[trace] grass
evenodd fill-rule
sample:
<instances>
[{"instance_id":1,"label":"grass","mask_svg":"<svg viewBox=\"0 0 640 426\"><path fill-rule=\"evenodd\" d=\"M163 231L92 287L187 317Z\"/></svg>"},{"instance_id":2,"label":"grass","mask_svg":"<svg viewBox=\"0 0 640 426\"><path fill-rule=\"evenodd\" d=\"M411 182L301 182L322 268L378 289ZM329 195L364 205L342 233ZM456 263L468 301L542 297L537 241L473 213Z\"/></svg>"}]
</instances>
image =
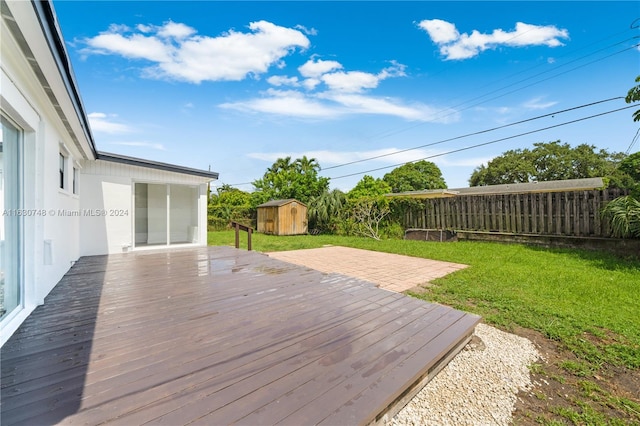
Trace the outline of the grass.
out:
<instances>
[{"instance_id":1,"label":"grass","mask_svg":"<svg viewBox=\"0 0 640 426\"><path fill-rule=\"evenodd\" d=\"M320 235L283 237L254 234L253 249L263 252L315 248L327 245L338 245L467 264L471 266L437 280L425 292L412 296L441 303L481 315L486 322L510 331L520 327L535 330L558 343L562 351L560 358L552 363L531 365L531 372L547 383L555 383L564 389L561 394L549 388L541 387L532 396L547 407L544 412L535 414L536 423L548 425L601 425L640 424L640 404L626 396L637 394L637 389L618 388L618 384L607 385L613 375L633 371L635 376L640 368L640 317L638 308L640 297L640 261L621 258L601 252L567 249L545 249L527 246L465 241L450 243L396 240L376 241L369 239ZM234 245L233 231L209 233L209 245ZM241 247L246 248L246 234L242 234ZM608 386L604 390L594 380ZM534 415L525 411L525 417Z\"/></svg>"}]
</instances>

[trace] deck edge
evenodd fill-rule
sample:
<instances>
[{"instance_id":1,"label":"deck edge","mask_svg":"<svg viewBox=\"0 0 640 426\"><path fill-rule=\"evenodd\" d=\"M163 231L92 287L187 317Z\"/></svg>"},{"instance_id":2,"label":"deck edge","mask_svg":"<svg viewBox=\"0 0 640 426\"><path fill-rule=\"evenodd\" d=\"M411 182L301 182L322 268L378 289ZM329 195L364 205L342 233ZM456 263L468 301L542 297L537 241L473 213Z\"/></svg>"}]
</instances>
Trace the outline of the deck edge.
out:
<instances>
[{"instance_id":1,"label":"deck edge","mask_svg":"<svg viewBox=\"0 0 640 426\"><path fill-rule=\"evenodd\" d=\"M411 384L394 400L371 421L365 424L367 426L383 426L389 422L444 368L448 365L450 361L458 355L471 340L475 331L476 325L481 321L481 317L477 317L477 321L473 325L449 351L432 366L424 374L420 376Z\"/></svg>"}]
</instances>

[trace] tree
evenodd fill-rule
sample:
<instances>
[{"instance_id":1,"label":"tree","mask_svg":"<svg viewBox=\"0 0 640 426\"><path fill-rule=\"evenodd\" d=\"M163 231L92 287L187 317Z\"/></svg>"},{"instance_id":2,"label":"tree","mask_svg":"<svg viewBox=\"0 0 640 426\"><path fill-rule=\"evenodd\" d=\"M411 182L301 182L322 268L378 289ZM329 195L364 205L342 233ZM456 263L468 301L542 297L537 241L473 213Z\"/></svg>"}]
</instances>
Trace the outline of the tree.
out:
<instances>
[{"instance_id":1,"label":"tree","mask_svg":"<svg viewBox=\"0 0 640 426\"><path fill-rule=\"evenodd\" d=\"M381 223L390 213L389 204L369 197L363 197L352 202L351 211L353 221L355 225L354 232L357 235L378 240L380 240Z\"/></svg>"},{"instance_id":2,"label":"tree","mask_svg":"<svg viewBox=\"0 0 640 426\"><path fill-rule=\"evenodd\" d=\"M640 101L640 84L638 84L629 90L627 95L625 99L626 103L630 103ZM640 121L640 109L634 112L632 116L634 121ZM635 83L640 83L640 79L640 75L635 78Z\"/></svg>"},{"instance_id":3,"label":"tree","mask_svg":"<svg viewBox=\"0 0 640 426\"><path fill-rule=\"evenodd\" d=\"M253 203L258 204L275 199L283 199L294 198L304 203L308 203L311 197L318 196L328 189L329 185L329 179L324 177L319 177L318 174L320 167L316 159L304 156L291 163L291 157L280 158L275 161L272 166L267 169L263 177L253 182L255 190L253 198Z\"/></svg>"},{"instance_id":4,"label":"tree","mask_svg":"<svg viewBox=\"0 0 640 426\"><path fill-rule=\"evenodd\" d=\"M435 189L443 189L447 187L441 171L435 163L424 160L413 163L408 163L393 170L385 175L383 179L391 188L393 192L400 192Z\"/></svg>"},{"instance_id":5,"label":"tree","mask_svg":"<svg viewBox=\"0 0 640 426\"><path fill-rule=\"evenodd\" d=\"M376 198L392 192L390 186L384 181L378 178L374 178L369 175L365 175L356 185L356 186L347 193L347 198L350 200L356 200L362 198Z\"/></svg>"},{"instance_id":6,"label":"tree","mask_svg":"<svg viewBox=\"0 0 640 426\"><path fill-rule=\"evenodd\" d=\"M348 202L345 211L345 220L343 224L348 231L348 233L376 239L380 239L380 229L384 219L388 217L390 212L388 199L383 196L391 192L391 187L383 180L366 174L347 195Z\"/></svg>"},{"instance_id":7,"label":"tree","mask_svg":"<svg viewBox=\"0 0 640 426\"><path fill-rule=\"evenodd\" d=\"M603 216L609 218L613 235L621 237L633 237L640 238L640 151L630 155L621 161L618 169L632 180L631 190L633 191L631 195L616 198L607 204L602 211ZM629 90L626 100L627 103L635 102L640 100L640 85L637 85ZM633 114L634 121L640 121L640 109ZM635 81L640 83L640 76L638 76Z\"/></svg>"},{"instance_id":8,"label":"tree","mask_svg":"<svg viewBox=\"0 0 640 426\"><path fill-rule=\"evenodd\" d=\"M630 155L620 162L619 169L623 172L630 176L633 180L640 184L640 151Z\"/></svg>"},{"instance_id":9,"label":"tree","mask_svg":"<svg viewBox=\"0 0 640 426\"><path fill-rule=\"evenodd\" d=\"M338 222L342 218L343 209L346 204L346 197L344 193L337 189L330 191L324 191L321 195L310 198L308 207L309 223L310 230L317 232L334 232Z\"/></svg>"},{"instance_id":10,"label":"tree","mask_svg":"<svg viewBox=\"0 0 640 426\"><path fill-rule=\"evenodd\" d=\"M223 185L217 189L217 194L213 194L209 199L208 212L208 216L209 224L216 228L227 227L230 221L238 221L250 225L254 211L251 206L252 195L239 189L227 185Z\"/></svg>"},{"instance_id":11,"label":"tree","mask_svg":"<svg viewBox=\"0 0 640 426\"><path fill-rule=\"evenodd\" d=\"M240 206L250 206L251 194L243 191L237 188L232 187L224 183L221 187L217 188L217 195L213 195L210 199L210 204L215 205Z\"/></svg>"},{"instance_id":12,"label":"tree","mask_svg":"<svg viewBox=\"0 0 640 426\"><path fill-rule=\"evenodd\" d=\"M522 183L534 181L546 181L597 177L609 178L611 186L620 186L624 179L623 172L618 171L617 166L625 156L623 153L611 153L604 149L596 150L595 146L584 144L579 145L573 148L568 144L556 141L547 143L535 143L533 149L523 149L509 150L488 162L487 166L482 165L474 170L469 181L470 186Z\"/></svg>"}]
</instances>

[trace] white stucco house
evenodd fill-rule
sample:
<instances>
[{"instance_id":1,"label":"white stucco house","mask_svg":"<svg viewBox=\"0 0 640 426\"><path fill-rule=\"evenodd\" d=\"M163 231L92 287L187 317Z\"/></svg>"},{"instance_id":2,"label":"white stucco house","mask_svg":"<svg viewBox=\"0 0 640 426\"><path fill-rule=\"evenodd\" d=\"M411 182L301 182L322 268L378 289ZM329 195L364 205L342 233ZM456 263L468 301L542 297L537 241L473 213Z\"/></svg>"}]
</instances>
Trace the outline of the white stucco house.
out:
<instances>
[{"instance_id":1,"label":"white stucco house","mask_svg":"<svg viewBox=\"0 0 640 426\"><path fill-rule=\"evenodd\" d=\"M0 110L2 129L0 144L0 315L0 345L4 344L31 312L44 301L46 296L77 259L82 256L120 253L138 250L206 245L206 225L207 183L218 178L217 173L97 151L51 1L0 1L2 19L0 27Z\"/></svg>"}]
</instances>

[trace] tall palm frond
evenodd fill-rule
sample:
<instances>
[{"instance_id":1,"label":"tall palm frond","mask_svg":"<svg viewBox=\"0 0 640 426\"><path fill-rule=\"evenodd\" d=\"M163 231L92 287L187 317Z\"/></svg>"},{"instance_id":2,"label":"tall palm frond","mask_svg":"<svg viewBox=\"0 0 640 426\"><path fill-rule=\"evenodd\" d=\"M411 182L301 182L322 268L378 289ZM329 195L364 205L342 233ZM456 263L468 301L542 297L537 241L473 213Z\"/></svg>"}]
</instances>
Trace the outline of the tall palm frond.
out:
<instances>
[{"instance_id":1,"label":"tall palm frond","mask_svg":"<svg viewBox=\"0 0 640 426\"><path fill-rule=\"evenodd\" d=\"M640 200L637 199L630 195L615 198L606 205L602 212L603 216L609 218L613 236L617 237L626 238L631 237L640 238Z\"/></svg>"}]
</instances>

